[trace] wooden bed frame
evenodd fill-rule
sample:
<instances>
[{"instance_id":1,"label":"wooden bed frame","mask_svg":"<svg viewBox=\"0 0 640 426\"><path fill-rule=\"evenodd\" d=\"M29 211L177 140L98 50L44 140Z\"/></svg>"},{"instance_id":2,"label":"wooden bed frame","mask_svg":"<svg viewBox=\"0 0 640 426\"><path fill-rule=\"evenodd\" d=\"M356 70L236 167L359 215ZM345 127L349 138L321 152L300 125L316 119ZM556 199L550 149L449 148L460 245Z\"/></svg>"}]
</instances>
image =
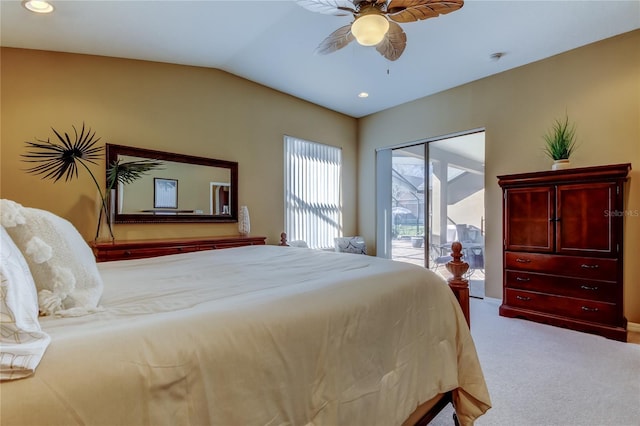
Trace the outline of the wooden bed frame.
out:
<instances>
[{"instance_id":1,"label":"wooden bed frame","mask_svg":"<svg viewBox=\"0 0 640 426\"><path fill-rule=\"evenodd\" d=\"M469 289L468 280L462 276L469 270L469 264L461 260L462 256L462 244L456 241L451 244L451 256L453 260L446 264L447 269L453 276L447 280L449 285L461 307L467 323L470 328L469 299ZM446 392L420 405L401 426L426 426L449 404L453 404L453 397L452 392ZM281 233L280 246L289 246L286 233ZM453 423L457 426L460 424L454 411L453 418Z\"/></svg>"}]
</instances>

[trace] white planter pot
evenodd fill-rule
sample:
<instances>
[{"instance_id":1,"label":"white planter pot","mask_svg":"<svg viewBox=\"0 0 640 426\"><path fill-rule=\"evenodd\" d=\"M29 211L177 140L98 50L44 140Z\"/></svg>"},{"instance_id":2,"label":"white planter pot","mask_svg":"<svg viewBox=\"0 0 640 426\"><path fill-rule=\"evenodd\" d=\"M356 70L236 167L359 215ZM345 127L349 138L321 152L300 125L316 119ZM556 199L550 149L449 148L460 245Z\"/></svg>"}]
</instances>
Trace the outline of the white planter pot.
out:
<instances>
[{"instance_id":1,"label":"white planter pot","mask_svg":"<svg viewBox=\"0 0 640 426\"><path fill-rule=\"evenodd\" d=\"M420 248L423 246L424 238L425 237L412 237L411 239L412 247L416 248Z\"/></svg>"},{"instance_id":2,"label":"white planter pot","mask_svg":"<svg viewBox=\"0 0 640 426\"><path fill-rule=\"evenodd\" d=\"M555 160L552 166L552 170L559 170L566 169L570 168L570 163L569 159L561 159L559 160Z\"/></svg>"}]
</instances>

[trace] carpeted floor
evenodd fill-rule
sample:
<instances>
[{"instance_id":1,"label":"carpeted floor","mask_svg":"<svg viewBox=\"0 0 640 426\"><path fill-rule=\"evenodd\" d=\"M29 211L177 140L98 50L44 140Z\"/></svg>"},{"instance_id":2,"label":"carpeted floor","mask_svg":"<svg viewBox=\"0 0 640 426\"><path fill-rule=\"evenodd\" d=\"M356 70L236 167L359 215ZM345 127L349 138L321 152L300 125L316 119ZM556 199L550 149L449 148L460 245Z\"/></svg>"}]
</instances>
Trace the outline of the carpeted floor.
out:
<instances>
[{"instance_id":1,"label":"carpeted floor","mask_svg":"<svg viewBox=\"0 0 640 426\"><path fill-rule=\"evenodd\" d=\"M499 300L491 299L480 300L471 298L471 328L492 400L492 408L475 422L477 426L595 426L618 425L640 426L640 345L615 341L592 335L518 319L503 318L498 315ZM435 426L452 425L452 407L448 407L431 423Z\"/></svg>"}]
</instances>

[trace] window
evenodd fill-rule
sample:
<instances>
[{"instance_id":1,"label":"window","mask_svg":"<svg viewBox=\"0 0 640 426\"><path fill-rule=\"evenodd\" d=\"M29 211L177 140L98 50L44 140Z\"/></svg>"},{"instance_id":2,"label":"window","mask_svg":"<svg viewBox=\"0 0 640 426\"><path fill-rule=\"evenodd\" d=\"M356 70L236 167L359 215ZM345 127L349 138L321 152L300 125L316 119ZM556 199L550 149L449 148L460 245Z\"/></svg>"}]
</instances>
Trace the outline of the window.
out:
<instances>
[{"instance_id":1,"label":"window","mask_svg":"<svg viewBox=\"0 0 640 426\"><path fill-rule=\"evenodd\" d=\"M304 240L310 248L326 249L334 247L334 238L341 236L341 149L292 137L284 136L285 150L285 230L289 241Z\"/></svg>"}]
</instances>

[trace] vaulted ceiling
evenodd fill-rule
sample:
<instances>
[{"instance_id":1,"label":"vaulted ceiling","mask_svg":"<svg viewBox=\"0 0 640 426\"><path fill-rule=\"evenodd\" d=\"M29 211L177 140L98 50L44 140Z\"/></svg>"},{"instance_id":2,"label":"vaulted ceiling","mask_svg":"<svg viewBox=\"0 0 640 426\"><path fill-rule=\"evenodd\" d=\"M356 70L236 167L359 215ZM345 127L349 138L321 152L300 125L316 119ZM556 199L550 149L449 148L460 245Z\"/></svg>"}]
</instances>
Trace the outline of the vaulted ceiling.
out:
<instances>
[{"instance_id":1,"label":"vaulted ceiling","mask_svg":"<svg viewBox=\"0 0 640 426\"><path fill-rule=\"evenodd\" d=\"M353 18L320 14L304 9L293 0L263 1L145 1L51 0L56 10L47 16L30 13L16 0L2 0L0 4L0 41L3 46L91 54L217 68L353 117L360 117L603 39L640 28L640 2L636 0L614 1L607 0L565 1L518 0L504 1L466 0L462 9L439 17L401 25L407 35L407 48L397 61L388 61L378 54L373 47L363 47L354 42L339 51L326 55L314 54L316 46L334 30L351 22ZM358 98L360 92L369 92L369 98ZM495 52L503 54L498 60L490 58Z\"/></svg>"}]
</instances>

